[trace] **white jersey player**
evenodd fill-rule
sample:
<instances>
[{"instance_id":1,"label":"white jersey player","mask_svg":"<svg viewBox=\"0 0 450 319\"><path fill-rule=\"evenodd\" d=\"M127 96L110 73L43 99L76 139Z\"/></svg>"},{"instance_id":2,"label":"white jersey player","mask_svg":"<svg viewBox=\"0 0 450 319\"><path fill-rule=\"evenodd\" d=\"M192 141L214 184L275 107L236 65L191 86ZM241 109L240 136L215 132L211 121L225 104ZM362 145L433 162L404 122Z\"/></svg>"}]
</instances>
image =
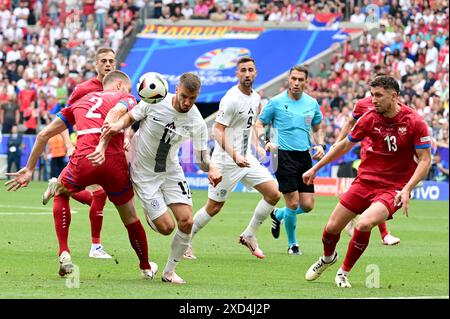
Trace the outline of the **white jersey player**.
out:
<instances>
[{"instance_id":1,"label":"white jersey player","mask_svg":"<svg viewBox=\"0 0 450 319\"><path fill-rule=\"evenodd\" d=\"M215 186L210 185L208 192L208 199L206 205L197 212L194 217L193 236L209 222L211 218L221 210L228 196L240 180L247 186L254 188L264 196L257 205L252 218L248 226L240 236L239 242L247 247L254 256L261 259L265 257L258 245L256 238L256 231L273 210L281 196L277 183L268 170L251 154L250 141L257 140L253 132L256 119L261 110L260 97L252 88L256 72L255 61L249 57L243 57L238 61L236 73L239 83L228 91L221 101L213 129L213 133L216 143L212 157L212 161L218 168L223 176L223 180ZM184 256L189 259L195 259L191 245ZM261 150L265 154L264 149L255 143L259 154Z\"/></svg>"},{"instance_id":2,"label":"white jersey player","mask_svg":"<svg viewBox=\"0 0 450 319\"><path fill-rule=\"evenodd\" d=\"M194 104L198 96L201 84L199 77L192 73L185 73L180 78L180 82L176 89L176 94L168 94L164 100L156 104L149 104L142 101L115 124L105 127L105 135L116 133L129 126L135 121L141 121L139 129L135 134L131 142L130 157L130 174L135 192L139 198L149 224L153 229L165 235L170 235L175 227L174 221L168 210L169 207L177 219L178 228L171 245L171 252L162 276L162 281L182 284L186 282L175 273L175 268L185 252L191 240L192 218L192 202L191 193L178 159L178 151L182 143L192 137L196 156L200 164L201 169L208 172L208 177L212 184L216 185L222 177L219 171L210 163L207 148L207 142L208 134L206 124L197 108Z\"/></svg>"}]
</instances>

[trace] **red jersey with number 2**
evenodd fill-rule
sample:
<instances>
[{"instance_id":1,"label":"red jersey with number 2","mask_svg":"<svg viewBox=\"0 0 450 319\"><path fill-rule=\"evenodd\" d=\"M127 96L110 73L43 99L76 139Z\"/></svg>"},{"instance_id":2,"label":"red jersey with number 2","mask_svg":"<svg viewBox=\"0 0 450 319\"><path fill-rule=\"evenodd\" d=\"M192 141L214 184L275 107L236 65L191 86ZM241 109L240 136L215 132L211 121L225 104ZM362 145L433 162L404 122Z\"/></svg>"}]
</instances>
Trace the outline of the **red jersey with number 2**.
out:
<instances>
[{"instance_id":1,"label":"red jersey with number 2","mask_svg":"<svg viewBox=\"0 0 450 319\"><path fill-rule=\"evenodd\" d=\"M69 106L73 104L80 99L86 95L93 92L98 92L103 91L103 85L101 81L96 78L91 78L93 79L88 80L77 85L72 93L69 98L67 104Z\"/></svg>"},{"instance_id":2,"label":"red jersey with number 2","mask_svg":"<svg viewBox=\"0 0 450 319\"><path fill-rule=\"evenodd\" d=\"M78 132L76 148L74 156L84 156L92 153L95 149L99 142L102 127L107 114L116 104L121 103L130 111L136 104L136 101L132 94L106 90L101 92L96 92L88 94L69 107L62 110L58 115L68 126L76 123ZM124 133L113 135L105 153L107 155L115 155L124 152Z\"/></svg>"},{"instance_id":3,"label":"red jersey with number 2","mask_svg":"<svg viewBox=\"0 0 450 319\"><path fill-rule=\"evenodd\" d=\"M400 112L392 118L387 118L378 113L373 109L365 113L360 118L348 135L349 141L356 142L362 141L365 137L371 145L366 150L366 156L362 161L358 169L358 179L368 182L376 182L391 187L401 189L408 182L417 166L416 157L416 149L423 149L431 147L431 140L428 128L425 122L415 111L404 105L401 105Z\"/></svg>"}]
</instances>

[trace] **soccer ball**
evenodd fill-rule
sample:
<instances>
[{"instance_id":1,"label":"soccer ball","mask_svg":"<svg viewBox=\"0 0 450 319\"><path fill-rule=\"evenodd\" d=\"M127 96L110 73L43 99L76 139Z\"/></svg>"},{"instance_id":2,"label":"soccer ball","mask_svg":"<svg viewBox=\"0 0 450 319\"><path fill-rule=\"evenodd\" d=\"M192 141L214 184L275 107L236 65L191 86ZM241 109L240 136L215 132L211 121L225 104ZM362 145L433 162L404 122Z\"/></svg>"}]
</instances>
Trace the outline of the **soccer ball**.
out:
<instances>
[{"instance_id":1,"label":"soccer ball","mask_svg":"<svg viewBox=\"0 0 450 319\"><path fill-rule=\"evenodd\" d=\"M137 93L140 98L144 101L151 104L159 103L161 101L165 98L168 92L168 86L167 81L163 79L163 78L159 73L153 72L149 72L142 75L139 79L137 86Z\"/></svg>"}]
</instances>

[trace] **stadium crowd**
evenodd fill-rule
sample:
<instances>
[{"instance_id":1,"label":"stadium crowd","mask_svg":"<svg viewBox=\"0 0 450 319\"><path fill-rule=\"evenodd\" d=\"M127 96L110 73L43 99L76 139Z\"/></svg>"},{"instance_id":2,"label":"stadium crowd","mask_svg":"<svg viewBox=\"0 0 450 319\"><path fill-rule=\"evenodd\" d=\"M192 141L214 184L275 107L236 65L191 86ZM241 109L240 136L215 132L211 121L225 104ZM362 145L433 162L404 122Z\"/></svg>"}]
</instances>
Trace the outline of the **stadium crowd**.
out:
<instances>
[{"instance_id":1,"label":"stadium crowd","mask_svg":"<svg viewBox=\"0 0 450 319\"><path fill-rule=\"evenodd\" d=\"M384 66L384 72L395 77L400 82L402 102L415 107L429 125L435 146L448 148L449 142L448 114L449 22L448 3L444 1L403 0L399 1L361 1L245 0L90 0L42 1L0 0L0 124L2 133L9 134L14 125L18 125L22 133L35 134L41 126L48 124L52 116L65 106L66 100L77 84L95 75L94 58L96 49L100 46L109 46L117 51L123 39L131 33L140 19L150 18L179 20L186 19L234 20L283 22L294 21L311 21L317 13L333 14L355 23L376 22L373 16L379 16L380 30L375 36L366 30L356 44L348 40L342 44L333 56L331 63L322 63L319 71L310 78L309 91L320 103L324 117L323 126L327 144L333 144L357 100L368 94L368 80L372 77L375 64Z\"/></svg>"}]
</instances>

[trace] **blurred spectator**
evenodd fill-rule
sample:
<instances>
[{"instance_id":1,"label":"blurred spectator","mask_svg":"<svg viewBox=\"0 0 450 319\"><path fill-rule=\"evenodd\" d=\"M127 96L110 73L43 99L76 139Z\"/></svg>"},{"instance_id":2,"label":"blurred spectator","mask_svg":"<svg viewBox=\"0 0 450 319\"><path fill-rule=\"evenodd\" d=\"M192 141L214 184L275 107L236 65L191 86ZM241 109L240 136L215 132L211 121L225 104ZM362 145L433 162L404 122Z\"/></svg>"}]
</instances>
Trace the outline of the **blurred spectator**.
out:
<instances>
[{"instance_id":1,"label":"blurred spectator","mask_svg":"<svg viewBox=\"0 0 450 319\"><path fill-rule=\"evenodd\" d=\"M144 0L142 5L140 8L139 15L141 19L143 24L144 24L147 19L150 19L154 17L155 12L154 7L154 3L150 2L150 0Z\"/></svg>"},{"instance_id":2,"label":"blurred spectator","mask_svg":"<svg viewBox=\"0 0 450 319\"><path fill-rule=\"evenodd\" d=\"M163 4L162 0L154 0L154 17L155 19L159 19L162 15L162 10Z\"/></svg>"},{"instance_id":3,"label":"blurred spectator","mask_svg":"<svg viewBox=\"0 0 450 319\"><path fill-rule=\"evenodd\" d=\"M208 6L204 0L195 0L195 5L193 10L193 14L191 17L191 19L208 19L209 15L209 10Z\"/></svg>"},{"instance_id":4,"label":"blurred spectator","mask_svg":"<svg viewBox=\"0 0 450 319\"><path fill-rule=\"evenodd\" d=\"M22 152L23 147L22 136L19 132L18 128L15 124L8 133L11 134L7 141L7 173L9 173L17 171L21 168L20 163ZM15 166L15 170L12 169L13 165Z\"/></svg>"},{"instance_id":5,"label":"blurred spectator","mask_svg":"<svg viewBox=\"0 0 450 319\"><path fill-rule=\"evenodd\" d=\"M16 102L15 103L16 98L15 94L9 95L8 96L6 92L7 88L3 86L1 95L3 96L0 106L0 123L2 127L2 134L9 134L13 126L18 125L20 120L20 116L19 107ZM6 95L6 99L4 96Z\"/></svg>"},{"instance_id":6,"label":"blurred spectator","mask_svg":"<svg viewBox=\"0 0 450 319\"><path fill-rule=\"evenodd\" d=\"M183 4L182 9L181 11L185 19L190 19L193 14L193 10L188 1L185 1Z\"/></svg>"},{"instance_id":7,"label":"blurred spectator","mask_svg":"<svg viewBox=\"0 0 450 319\"><path fill-rule=\"evenodd\" d=\"M30 14L30 10L27 6L27 1L20 1L19 6L14 9L13 14L14 17L17 22L17 27L26 29L28 26L28 19Z\"/></svg>"},{"instance_id":8,"label":"blurred spectator","mask_svg":"<svg viewBox=\"0 0 450 319\"><path fill-rule=\"evenodd\" d=\"M85 29L87 27L87 23L90 17L94 16L95 12L95 0L82 0L82 13L81 18L83 26Z\"/></svg>"},{"instance_id":9,"label":"blurred spectator","mask_svg":"<svg viewBox=\"0 0 450 319\"><path fill-rule=\"evenodd\" d=\"M366 18L365 14L361 12L361 8L357 6L354 9L354 13L351 15L350 20L351 23L355 23L360 24L364 23Z\"/></svg>"},{"instance_id":10,"label":"blurred spectator","mask_svg":"<svg viewBox=\"0 0 450 319\"><path fill-rule=\"evenodd\" d=\"M106 17L110 7L110 1L108 0L95 0L95 6L94 4L95 12L95 18L97 30L101 39L104 37L104 31L106 24Z\"/></svg>"},{"instance_id":11,"label":"blurred spectator","mask_svg":"<svg viewBox=\"0 0 450 319\"><path fill-rule=\"evenodd\" d=\"M240 19L239 7L235 7L233 3L229 3L228 7L227 8L226 15L227 13L227 20L235 21L239 21Z\"/></svg>"},{"instance_id":12,"label":"blurred spectator","mask_svg":"<svg viewBox=\"0 0 450 319\"><path fill-rule=\"evenodd\" d=\"M25 134L32 134L32 135L37 133L37 118L39 114L39 113L36 107L36 102L32 101L29 107L25 110L23 115L24 119L24 122Z\"/></svg>"},{"instance_id":13,"label":"blurred spectator","mask_svg":"<svg viewBox=\"0 0 450 319\"><path fill-rule=\"evenodd\" d=\"M441 157L437 151L434 155L432 164L429 175L429 179L438 182L448 182L449 180L449 163L446 161L441 159Z\"/></svg>"},{"instance_id":14,"label":"blurred spectator","mask_svg":"<svg viewBox=\"0 0 450 319\"><path fill-rule=\"evenodd\" d=\"M66 149L63 138L60 133L48 140L48 151L51 157L51 170L50 177L58 177L61 172L64 168L66 164Z\"/></svg>"},{"instance_id":15,"label":"blurred spectator","mask_svg":"<svg viewBox=\"0 0 450 319\"><path fill-rule=\"evenodd\" d=\"M429 40L427 43L427 48L425 58L425 67L426 71L435 72L436 72L438 63L438 50L435 46L433 41Z\"/></svg>"},{"instance_id":16,"label":"blurred spectator","mask_svg":"<svg viewBox=\"0 0 450 319\"><path fill-rule=\"evenodd\" d=\"M180 20L184 20L184 16L181 12L181 7L176 5L175 10L173 14L172 13L170 18L175 22Z\"/></svg>"},{"instance_id":17,"label":"blurred spectator","mask_svg":"<svg viewBox=\"0 0 450 319\"><path fill-rule=\"evenodd\" d=\"M210 20L213 21L224 21L227 19L227 15L222 8L222 6L218 4L214 4L214 6L210 14Z\"/></svg>"},{"instance_id":18,"label":"blurred spectator","mask_svg":"<svg viewBox=\"0 0 450 319\"><path fill-rule=\"evenodd\" d=\"M244 20L248 22L254 22L259 20L259 17L255 10L257 10L256 9L252 7L248 7L244 16Z\"/></svg>"}]
</instances>

